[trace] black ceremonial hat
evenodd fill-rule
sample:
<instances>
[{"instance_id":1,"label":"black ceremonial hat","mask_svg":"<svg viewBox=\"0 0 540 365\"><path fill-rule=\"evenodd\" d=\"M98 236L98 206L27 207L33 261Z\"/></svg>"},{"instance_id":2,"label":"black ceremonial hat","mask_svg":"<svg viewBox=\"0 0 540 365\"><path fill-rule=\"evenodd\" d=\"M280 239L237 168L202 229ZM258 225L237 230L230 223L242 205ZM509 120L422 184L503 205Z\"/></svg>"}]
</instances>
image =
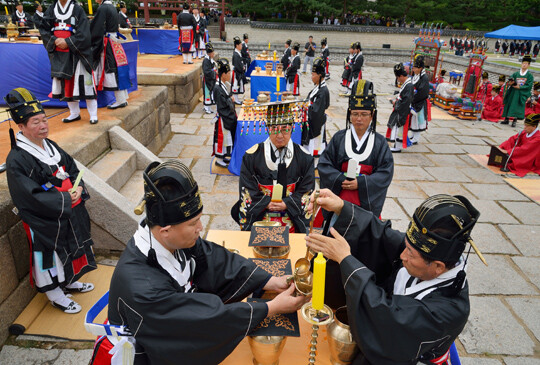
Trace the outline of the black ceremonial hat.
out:
<instances>
[{"instance_id":1,"label":"black ceremonial hat","mask_svg":"<svg viewBox=\"0 0 540 365\"><path fill-rule=\"evenodd\" d=\"M533 90L540 90L540 82L534 82L533 86Z\"/></svg>"},{"instance_id":2,"label":"black ceremonial hat","mask_svg":"<svg viewBox=\"0 0 540 365\"><path fill-rule=\"evenodd\" d=\"M530 55L527 55L523 56L522 62L526 62L531 63L532 61L532 59Z\"/></svg>"},{"instance_id":3,"label":"black ceremonial hat","mask_svg":"<svg viewBox=\"0 0 540 365\"><path fill-rule=\"evenodd\" d=\"M292 44L292 40L291 39L287 39L285 43L290 46Z\"/></svg>"},{"instance_id":4,"label":"black ceremonial hat","mask_svg":"<svg viewBox=\"0 0 540 365\"><path fill-rule=\"evenodd\" d=\"M17 88L10 91L4 98L5 101L8 106L8 111L16 124L24 122L31 117L38 114L44 113L44 110L40 101L36 99L33 93L24 88Z\"/></svg>"},{"instance_id":5,"label":"black ceremonial hat","mask_svg":"<svg viewBox=\"0 0 540 365\"><path fill-rule=\"evenodd\" d=\"M183 9L186 10L190 9L189 8L189 5L186 1L183 5Z\"/></svg>"},{"instance_id":6,"label":"black ceremonial hat","mask_svg":"<svg viewBox=\"0 0 540 365\"><path fill-rule=\"evenodd\" d=\"M327 43L327 38L326 37L321 40L321 45L326 45Z\"/></svg>"},{"instance_id":7,"label":"black ceremonial hat","mask_svg":"<svg viewBox=\"0 0 540 365\"><path fill-rule=\"evenodd\" d=\"M403 64L404 63L399 63L394 66L394 73L396 77L403 76L407 76L407 73Z\"/></svg>"},{"instance_id":8,"label":"black ceremonial hat","mask_svg":"<svg viewBox=\"0 0 540 365\"><path fill-rule=\"evenodd\" d=\"M361 79L354 83L352 88L352 92L349 98L349 110L376 110L376 96L373 92L373 85L369 80Z\"/></svg>"},{"instance_id":9,"label":"black ceremonial hat","mask_svg":"<svg viewBox=\"0 0 540 365\"><path fill-rule=\"evenodd\" d=\"M119 8L126 8L126 3L124 1L120 1L119 4Z\"/></svg>"},{"instance_id":10,"label":"black ceremonial hat","mask_svg":"<svg viewBox=\"0 0 540 365\"><path fill-rule=\"evenodd\" d=\"M530 114L526 117L524 122L526 125L537 126L539 126L538 125L540 121L540 114L538 113L533 113L531 114Z\"/></svg>"},{"instance_id":11,"label":"black ceremonial hat","mask_svg":"<svg viewBox=\"0 0 540 365\"><path fill-rule=\"evenodd\" d=\"M484 71L482 74L482 79L490 78L489 77L489 76L488 72Z\"/></svg>"},{"instance_id":12,"label":"black ceremonial hat","mask_svg":"<svg viewBox=\"0 0 540 365\"><path fill-rule=\"evenodd\" d=\"M506 79L505 75L500 75L498 80L504 82Z\"/></svg>"},{"instance_id":13,"label":"black ceremonial hat","mask_svg":"<svg viewBox=\"0 0 540 365\"><path fill-rule=\"evenodd\" d=\"M207 53L209 53L214 52L214 48L211 42L209 42L205 44L205 48Z\"/></svg>"},{"instance_id":14,"label":"black ceremonial hat","mask_svg":"<svg viewBox=\"0 0 540 365\"><path fill-rule=\"evenodd\" d=\"M496 91L494 92L499 93L500 89L500 86L499 85L495 85L492 87L492 91Z\"/></svg>"},{"instance_id":15,"label":"black ceremonial hat","mask_svg":"<svg viewBox=\"0 0 540 365\"><path fill-rule=\"evenodd\" d=\"M410 244L424 256L432 260L437 260L445 262L457 262L464 250L467 242L471 241L470 233L477 221L480 214L464 196L453 196L445 194L435 195L425 200L415 211L406 233L407 238Z\"/></svg>"},{"instance_id":16,"label":"black ceremonial hat","mask_svg":"<svg viewBox=\"0 0 540 365\"><path fill-rule=\"evenodd\" d=\"M292 50L293 49L297 51L299 50L300 46L298 42L294 42L292 46Z\"/></svg>"},{"instance_id":17,"label":"black ceremonial hat","mask_svg":"<svg viewBox=\"0 0 540 365\"><path fill-rule=\"evenodd\" d=\"M424 56L419 54L415 56L413 64L413 67L422 68L424 68Z\"/></svg>"},{"instance_id":18,"label":"black ceremonial hat","mask_svg":"<svg viewBox=\"0 0 540 365\"><path fill-rule=\"evenodd\" d=\"M238 36L236 36L233 38L233 42L235 46L241 44L242 42Z\"/></svg>"},{"instance_id":19,"label":"black ceremonial hat","mask_svg":"<svg viewBox=\"0 0 540 365\"><path fill-rule=\"evenodd\" d=\"M231 69L229 62L226 58L221 58L217 61L218 69L218 73L220 76L225 73L229 72Z\"/></svg>"},{"instance_id":20,"label":"black ceremonial hat","mask_svg":"<svg viewBox=\"0 0 540 365\"><path fill-rule=\"evenodd\" d=\"M323 58L317 58L313 61L313 65L312 72L318 73L317 74L325 76L326 74L326 66L324 60L321 59Z\"/></svg>"},{"instance_id":21,"label":"black ceremonial hat","mask_svg":"<svg viewBox=\"0 0 540 365\"><path fill-rule=\"evenodd\" d=\"M147 167L143 173L146 208L147 220L150 225L158 225L162 227L178 224L193 218L202 212L203 207L197 184L189 168L177 160L169 160L163 163L153 162ZM165 198L161 188L165 185L173 185L171 192L175 192L177 196Z\"/></svg>"},{"instance_id":22,"label":"black ceremonial hat","mask_svg":"<svg viewBox=\"0 0 540 365\"><path fill-rule=\"evenodd\" d=\"M249 39L249 37L247 33L245 33L244 32L243 37L244 40Z\"/></svg>"}]
</instances>

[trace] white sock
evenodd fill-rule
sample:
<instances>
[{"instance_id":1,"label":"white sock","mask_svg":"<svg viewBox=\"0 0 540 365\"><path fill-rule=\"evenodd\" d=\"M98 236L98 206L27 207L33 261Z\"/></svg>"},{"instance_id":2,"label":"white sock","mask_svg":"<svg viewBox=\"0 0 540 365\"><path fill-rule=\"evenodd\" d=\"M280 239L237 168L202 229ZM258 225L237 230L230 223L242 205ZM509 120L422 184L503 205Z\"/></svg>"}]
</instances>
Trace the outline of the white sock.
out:
<instances>
[{"instance_id":1,"label":"white sock","mask_svg":"<svg viewBox=\"0 0 540 365\"><path fill-rule=\"evenodd\" d=\"M63 306L67 307L72 300L66 296L62 289L58 287L57 288L50 290L46 292L45 293L49 301L57 303Z\"/></svg>"},{"instance_id":2,"label":"white sock","mask_svg":"<svg viewBox=\"0 0 540 365\"><path fill-rule=\"evenodd\" d=\"M182 54L183 62L183 63L187 63L187 60L188 58L186 53L184 53Z\"/></svg>"},{"instance_id":3,"label":"white sock","mask_svg":"<svg viewBox=\"0 0 540 365\"><path fill-rule=\"evenodd\" d=\"M77 101L70 101L68 102L67 102L69 110L70 110L70 114L68 118L69 119L73 119L79 116L80 116L80 109L79 102Z\"/></svg>"},{"instance_id":4,"label":"white sock","mask_svg":"<svg viewBox=\"0 0 540 365\"><path fill-rule=\"evenodd\" d=\"M98 107L97 103L97 99L87 99L86 101L88 113L89 113L91 121L92 120L96 120L98 119L97 112Z\"/></svg>"},{"instance_id":5,"label":"white sock","mask_svg":"<svg viewBox=\"0 0 540 365\"><path fill-rule=\"evenodd\" d=\"M126 102L127 90L118 90L114 92L116 100L116 102L112 105L118 105L122 104Z\"/></svg>"},{"instance_id":6,"label":"white sock","mask_svg":"<svg viewBox=\"0 0 540 365\"><path fill-rule=\"evenodd\" d=\"M238 94L233 94L233 95L235 102L240 102Z\"/></svg>"},{"instance_id":7,"label":"white sock","mask_svg":"<svg viewBox=\"0 0 540 365\"><path fill-rule=\"evenodd\" d=\"M193 53L188 53L188 63L192 62L193 60Z\"/></svg>"},{"instance_id":8,"label":"white sock","mask_svg":"<svg viewBox=\"0 0 540 365\"><path fill-rule=\"evenodd\" d=\"M67 285L66 284L66 288L71 289L79 289L83 287L83 283L82 283L78 281L75 282L71 284Z\"/></svg>"}]
</instances>

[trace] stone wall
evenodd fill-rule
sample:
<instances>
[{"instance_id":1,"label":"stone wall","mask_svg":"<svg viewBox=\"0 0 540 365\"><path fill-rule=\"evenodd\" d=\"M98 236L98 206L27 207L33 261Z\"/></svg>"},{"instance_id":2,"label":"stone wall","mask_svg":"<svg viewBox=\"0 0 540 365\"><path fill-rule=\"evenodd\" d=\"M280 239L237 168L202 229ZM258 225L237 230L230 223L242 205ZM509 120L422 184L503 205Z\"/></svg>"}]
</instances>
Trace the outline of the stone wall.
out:
<instances>
[{"instance_id":1,"label":"stone wall","mask_svg":"<svg viewBox=\"0 0 540 365\"><path fill-rule=\"evenodd\" d=\"M61 146L80 163L87 165L111 148L108 129L116 125L120 125L136 139L154 153L158 152L168 140L171 134L170 113L166 86L139 86L138 95L130 99L128 107L112 112L112 117L118 119L106 123L99 123L95 128L95 133L80 137L85 142L70 140L62 141ZM36 291L30 284L29 275L29 247L21 220L12 212L13 206L9 193L5 172L0 177L0 345L4 342L8 335L8 328L35 295ZM94 215L90 214L94 240L97 247L123 247L113 236L92 219ZM90 211L92 200L87 203Z\"/></svg>"},{"instance_id":2,"label":"stone wall","mask_svg":"<svg viewBox=\"0 0 540 365\"><path fill-rule=\"evenodd\" d=\"M180 74L172 74L150 73L138 74L138 85L162 85L167 87L168 99L171 113L190 113L197 104L202 93L202 63L198 63L194 65L194 69L188 72Z\"/></svg>"}]
</instances>

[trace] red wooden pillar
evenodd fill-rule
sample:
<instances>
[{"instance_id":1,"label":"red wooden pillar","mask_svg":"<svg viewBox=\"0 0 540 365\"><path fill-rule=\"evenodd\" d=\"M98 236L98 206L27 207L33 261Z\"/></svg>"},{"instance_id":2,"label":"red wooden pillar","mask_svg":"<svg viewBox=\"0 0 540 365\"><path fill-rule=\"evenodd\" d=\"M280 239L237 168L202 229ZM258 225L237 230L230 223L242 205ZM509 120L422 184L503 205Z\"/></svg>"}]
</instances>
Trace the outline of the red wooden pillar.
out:
<instances>
[{"instance_id":1,"label":"red wooden pillar","mask_svg":"<svg viewBox=\"0 0 540 365\"><path fill-rule=\"evenodd\" d=\"M149 23L149 18L150 20L149 13L149 7L148 0L144 0L144 13L145 23Z\"/></svg>"}]
</instances>

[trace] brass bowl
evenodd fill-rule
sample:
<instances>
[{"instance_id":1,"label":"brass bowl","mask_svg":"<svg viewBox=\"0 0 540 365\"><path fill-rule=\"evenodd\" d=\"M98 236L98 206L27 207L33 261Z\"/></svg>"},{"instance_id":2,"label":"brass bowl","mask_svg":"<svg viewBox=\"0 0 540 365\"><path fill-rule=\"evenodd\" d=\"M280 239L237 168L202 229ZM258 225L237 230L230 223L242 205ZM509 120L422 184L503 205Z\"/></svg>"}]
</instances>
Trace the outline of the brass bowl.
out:
<instances>
[{"instance_id":1,"label":"brass bowl","mask_svg":"<svg viewBox=\"0 0 540 365\"><path fill-rule=\"evenodd\" d=\"M280 336L248 336L248 342L253 354L253 365L274 365L279 364L279 358L288 337Z\"/></svg>"},{"instance_id":2,"label":"brass bowl","mask_svg":"<svg viewBox=\"0 0 540 365\"><path fill-rule=\"evenodd\" d=\"M264 258L281 259L287 259L290 252L290 246L273 247L255 246L253 248L254 256L257 258Z\"/></svg>"}]
</instances>

